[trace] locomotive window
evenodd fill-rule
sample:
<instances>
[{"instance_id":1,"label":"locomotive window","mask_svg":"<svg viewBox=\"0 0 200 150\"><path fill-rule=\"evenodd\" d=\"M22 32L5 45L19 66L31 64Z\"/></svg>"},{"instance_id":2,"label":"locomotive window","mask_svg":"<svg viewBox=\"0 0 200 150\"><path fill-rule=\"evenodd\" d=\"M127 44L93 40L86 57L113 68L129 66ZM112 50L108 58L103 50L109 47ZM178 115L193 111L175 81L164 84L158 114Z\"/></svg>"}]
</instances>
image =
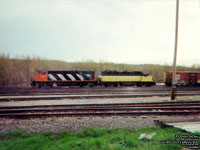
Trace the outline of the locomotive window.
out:
<instances>
[{"instance_id":1,"label":"locomotive window","mask_svg":"<svg viewBox=\"0 0 200 150\"><path fill-rule=\"evenodd\" d=\"M145 72L143 72L144 77L145 76L148 76L149 74Z\"/></svg>"},{"instance_id":2,"label":"locomotive window","mask_svg":"<svg viewBox=\"0 0 200 150\"><path fill-rule=\"evenodd\" d=\"M46 71L44 71L36 70L36 73L39 74L45 75L46 73Z\"/></svg>"},{"instance_id":3,"label":"locomotive window","mask_svg":"<svg viewBox=\"0 0 200 150\"><path fill-rule=\"evenodd\" d=\"M134 75L142 75L142 72L137 72L139 71L135 72L134 71Z\"/></svg>"}]
</instances>

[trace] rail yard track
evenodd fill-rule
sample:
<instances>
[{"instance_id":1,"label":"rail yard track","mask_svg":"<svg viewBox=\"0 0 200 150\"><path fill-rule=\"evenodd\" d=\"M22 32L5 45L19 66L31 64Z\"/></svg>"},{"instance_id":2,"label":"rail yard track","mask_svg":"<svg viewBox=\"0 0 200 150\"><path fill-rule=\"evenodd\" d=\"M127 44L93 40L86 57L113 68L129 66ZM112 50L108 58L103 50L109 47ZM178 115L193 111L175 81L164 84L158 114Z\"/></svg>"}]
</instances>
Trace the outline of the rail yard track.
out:
<instances>
[{"instance_id":1,"label":"rail yard track","mask_svg":"<svg viewBox=\"0 0 200 150\"><path fill-rule=\"evenodd\" d=\"M67 87L47 88L49 87L38 89L40 88L21 87L16 88L12 87L4 88L0 88L0 102L3 101L16 101L37 100L52 100L73 99L81 99L102 98L123 98L140 97L165 96L169 96L171 95L171 91L170 87L162 86L155 86L153 87L117 87L119 88L110 87L106 88L102 87L92 87L94 88L86 87L82 88L78 87ZM185 96L200 95L200 87L178 87L176 92L177 96Z\"/></svg>"},{"instance_id":2,"label":"rail yard track","mask_svg":"<svg viewBox=\"0 0 200 150\"><path fill-rule=\"evenodd\" d=\"M164 92L169 92L171 91L171 87L163 86L142 87L118 87L106 87L108 88L102 87L97 87L99 86L91 88L89 87L82 87L84 88L76 87L59 87L53 88L45 87L41 88L23 87L0 87L0 94L1 96L5 96L10 95L8 96L14 95L12 96L21 95L47 95L51 94L56 95L69 94L73 95L74 94L86 94L84 93L96 94L100 93L105 94L111 93L115 94L122 93L128 94L133 93L143 92L144 93L153 92L151 93ZM180 92L198 92L200 91L200 87L177 87L177 91Z\"/></svg>"},{"instance_id":3,"label":"rail yard track","mask_svg":"<svg viewBox=\"0 0 200 150\"><path fill-rule=\"evenodd\" d=\"M162 97L169 96L172 94L168 92L169 93L145 93L127 94L101 94L91 95L93 94L87 95L54 95L50 95L32 96L0 96L0 100L1 102L8 101L20 101L37 100L54 100L71 99L84 99L101 98L124 98L141 97L147 97L158 96ZM196 95L200 95L200 92L190 92L185 93L178 93L175 95L180 96L187 96Z\"/></svg>"},{"instance_id":4,"label":"rail yard track","mask_svg":"<svg viewBox=\"0 0 200 150\"><path fill-rule=\"evenodd\" d=\"M178 116L189 115L196 115L200 114L200 101L189 101L187 102L174 102L144 103L123 103L101 104L88 104L54 105L45 105L23 106L1 106L0 109L0 118L31 118L50 117L54 116L59 117L77 117L100 116L133 116L162 115L174 115Z\"/></svg>"}]
</instances>

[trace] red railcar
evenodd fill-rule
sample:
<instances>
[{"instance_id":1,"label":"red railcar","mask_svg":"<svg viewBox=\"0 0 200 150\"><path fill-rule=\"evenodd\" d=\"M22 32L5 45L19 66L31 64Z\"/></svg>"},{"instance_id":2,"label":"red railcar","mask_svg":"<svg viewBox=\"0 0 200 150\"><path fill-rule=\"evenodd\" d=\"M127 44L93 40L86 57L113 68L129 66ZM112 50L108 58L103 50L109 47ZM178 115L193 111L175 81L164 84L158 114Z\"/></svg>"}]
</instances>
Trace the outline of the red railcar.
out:
<instances>
[{"instance_id":1,"label":"red railcar","mask_svg":"<svg viewBox=\"0 0 200 150\"><path fill-rule=\"evenodd\" d=\"M200 72L195 72L181 71L177 71L176 74L175 78L176 82L177 85L184 86L195 86L200 85ZM170 72L165 72L164 75L164 81L165 85L170 86L172 83L172 74L174 73Z\"/></svg>"}]
</instances>

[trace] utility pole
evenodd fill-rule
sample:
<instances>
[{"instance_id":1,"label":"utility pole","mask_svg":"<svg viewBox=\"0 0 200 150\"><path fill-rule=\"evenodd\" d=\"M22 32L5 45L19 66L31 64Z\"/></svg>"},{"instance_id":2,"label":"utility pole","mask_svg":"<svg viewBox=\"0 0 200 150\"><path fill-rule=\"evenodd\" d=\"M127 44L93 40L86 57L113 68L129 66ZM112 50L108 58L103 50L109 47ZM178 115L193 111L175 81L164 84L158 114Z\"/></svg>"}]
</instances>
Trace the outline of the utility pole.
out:
<instances>
[{"instance_id":1,"label":"utility pole","mask_svg":"<svg viewBox=\"0 0 200 150\"><path fill-rule=\"evenodd\" d=\"M179 0L175 1L177 2L176 5L176 20L175 35L175 43L174 58L173 66L172 81L172 87L171 96L171 100L174 100L176 96L175 94L176 90L176 84L177 84L175 79L176 75L176 66L177 52L178 38L178 24L179 10Z\"/></svg>"}]
</instances>

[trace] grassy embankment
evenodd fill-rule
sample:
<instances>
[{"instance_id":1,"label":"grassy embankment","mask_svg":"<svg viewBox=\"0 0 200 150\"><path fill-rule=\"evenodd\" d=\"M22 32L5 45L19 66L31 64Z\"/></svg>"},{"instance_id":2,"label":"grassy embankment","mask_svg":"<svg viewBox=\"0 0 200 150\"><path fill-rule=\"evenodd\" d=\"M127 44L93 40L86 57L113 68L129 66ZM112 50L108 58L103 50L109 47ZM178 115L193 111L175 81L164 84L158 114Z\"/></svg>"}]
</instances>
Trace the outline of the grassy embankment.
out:
<instances>
[{"instance_id":1,"label":"grassy embankment","mask_svg":"<svg viewBox=\"0 0 200 150\"><path fill-rule=\"evenodd\" d=\"M156 128L149 127L147 128L143 128L138 130L128 129L115 129L109 130L95 129L89 128L76 133L71 133L67 132L53 133L52 132L46 133L34 133L30 134L23 131L12 132L3 134L0 135L0 149L3 150L68 150L72 149L81 150L96 150L100 149L107 150L119 150L124 149L126 150L131 149L144 150L142 149L151 150L177 150L185 148L179 144L160 144L160 141L170 141L168 140L180 141L180 138L176 138L175 135L191 135L191 134L175 128L156 129ZM142 133L150 134L154 132L157 134L150 140L139 140L138 137ZM200 136L200 132L196 135Z\"/></svg>"}]
</instances>

